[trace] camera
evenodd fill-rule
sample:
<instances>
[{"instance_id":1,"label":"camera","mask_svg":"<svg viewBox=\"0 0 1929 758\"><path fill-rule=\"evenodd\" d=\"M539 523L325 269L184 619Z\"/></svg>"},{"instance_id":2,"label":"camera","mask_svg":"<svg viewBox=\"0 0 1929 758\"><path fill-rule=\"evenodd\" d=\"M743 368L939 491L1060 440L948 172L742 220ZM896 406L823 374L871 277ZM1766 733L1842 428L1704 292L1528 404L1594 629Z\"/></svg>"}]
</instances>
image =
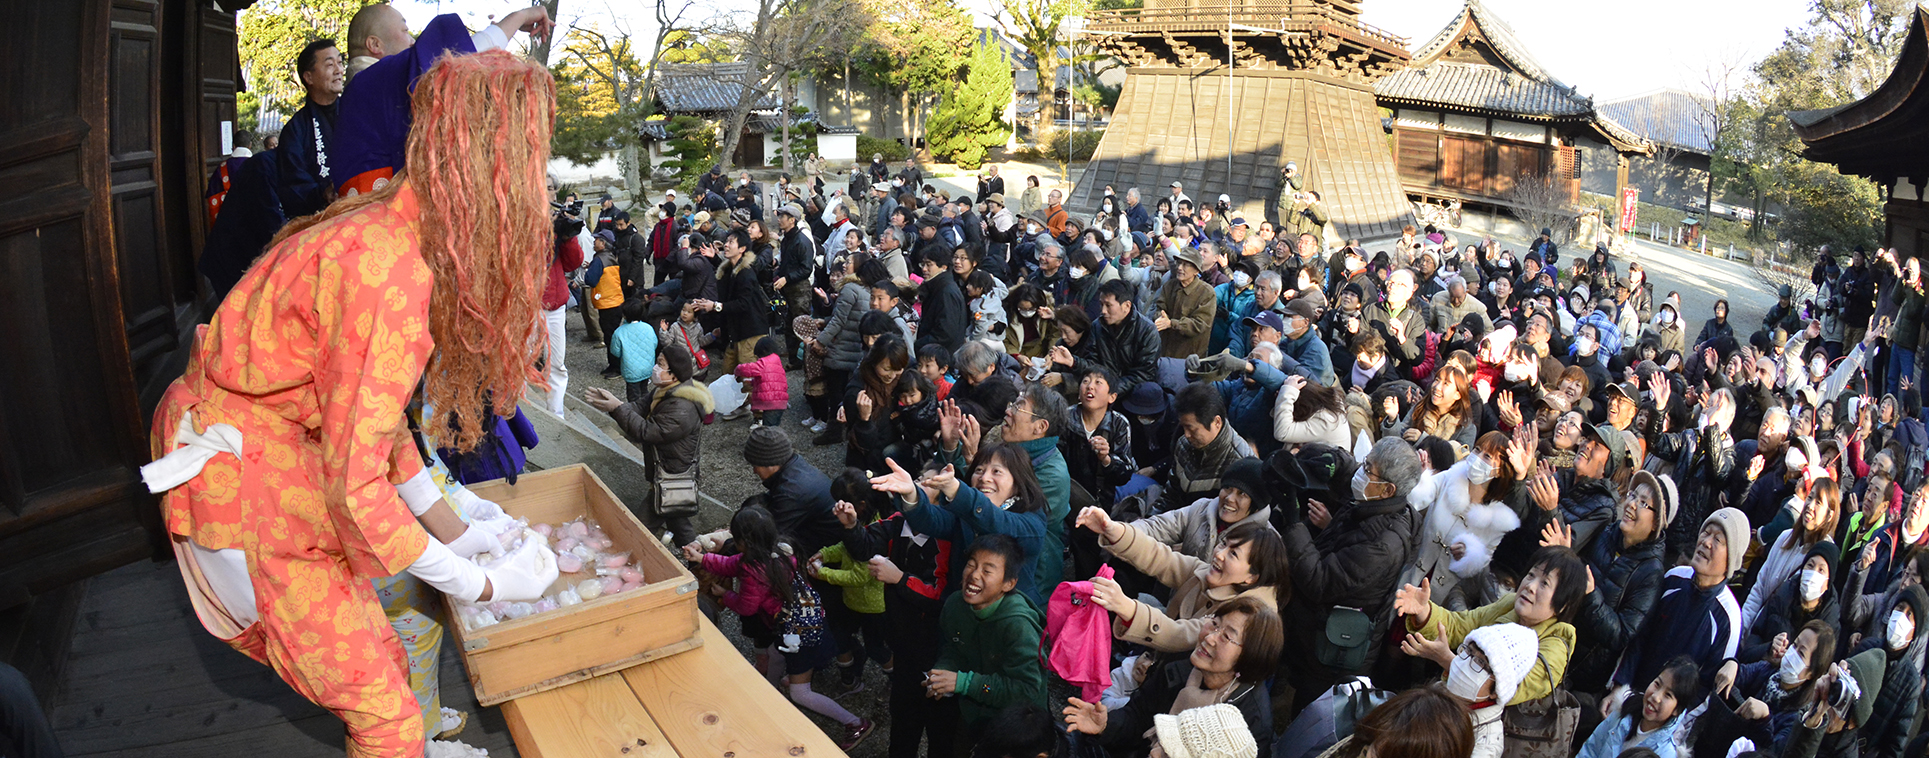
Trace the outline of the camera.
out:
<instances>
[{"instance_id":1,"label":"camera","mask_svg":"<svg viewBox=\"0 0 1929 758\"><path fill-rule=\"evenodd\" d=\"M567 215L580 218L582 214L585 204L583 200L579 199L575 201L567 204L556 201L551 201L552 209L559 215Z\"/></svg>"}]
</instances>

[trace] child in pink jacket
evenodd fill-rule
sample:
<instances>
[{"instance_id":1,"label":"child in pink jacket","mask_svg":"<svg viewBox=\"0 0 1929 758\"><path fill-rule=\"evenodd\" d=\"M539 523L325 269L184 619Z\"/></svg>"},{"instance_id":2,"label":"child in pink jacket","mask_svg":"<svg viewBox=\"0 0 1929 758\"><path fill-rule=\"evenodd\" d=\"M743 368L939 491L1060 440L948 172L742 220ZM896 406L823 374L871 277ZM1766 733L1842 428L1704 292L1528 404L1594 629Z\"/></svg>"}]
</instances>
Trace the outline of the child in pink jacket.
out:
<instances>
[{"instance_id":1,"label":"child in pink jacket","mask_svg":"<svg viewBox=\"0 0 1929 758\"><path fill-rule=\"evenodd\" d=\"M788 384L781 356L782 344L775 336L764 336L754 346L756 361L739 365L735 370L735 375L747 384L748 404L762 426L779 427L789 402Z\"/></svg>"}]
</instances>

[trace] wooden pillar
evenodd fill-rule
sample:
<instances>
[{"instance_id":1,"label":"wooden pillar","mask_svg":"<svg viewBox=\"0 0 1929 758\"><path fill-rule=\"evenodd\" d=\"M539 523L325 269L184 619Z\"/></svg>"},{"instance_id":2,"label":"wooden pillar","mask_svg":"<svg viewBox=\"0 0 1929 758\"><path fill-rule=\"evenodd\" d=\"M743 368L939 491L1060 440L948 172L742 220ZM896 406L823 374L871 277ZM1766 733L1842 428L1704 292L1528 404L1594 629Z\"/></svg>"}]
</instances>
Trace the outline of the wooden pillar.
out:
<instances>
[{"instance_id":1,"label":"wooden pillar","mask_svg":"<svg viewBox=\"0 0 1929 758\"><path fill-rule=\"evenodd\" d=\"M1612 196L1613 200L1612 208L1615 218L1613 224L1617 231L1624 233L1631 230L1619 229L1620 219L1619 211L1624 191L1628 184L1630 162L1628 156L1624 153L1617 151L1615 155L1615 190Z\"/></svg>"}]
</instances>

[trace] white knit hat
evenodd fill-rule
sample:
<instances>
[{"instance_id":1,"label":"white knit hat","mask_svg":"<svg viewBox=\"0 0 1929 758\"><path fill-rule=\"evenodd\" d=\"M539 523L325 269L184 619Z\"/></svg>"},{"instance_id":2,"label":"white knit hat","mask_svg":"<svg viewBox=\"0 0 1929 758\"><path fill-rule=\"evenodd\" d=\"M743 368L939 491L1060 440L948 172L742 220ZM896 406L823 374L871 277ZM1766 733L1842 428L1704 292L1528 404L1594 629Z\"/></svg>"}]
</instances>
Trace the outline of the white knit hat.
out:
<instances>
[{"instance_id":1,"label":"white knit hat","mask_svg":"<svg viewBox=\"0 0 1929 758\"><path fill-rule=\"evenodd\" d=\"M1504 705L1511 702L1519 686L1537 661L1539 653L1539 637L1533 630L1519 624L1507 623L1480 627L1468 633L1464 640L1478 646L1487 658L1488 667L1494 678L1496 701Z\"/></svg>"},{"instance_id":2,"label":"white knit hat","mask_svg":"<svg viewBox=\"0 0 1929 758\"><path fill-rule=\"evenodd\" d=\"M1258 747L1240 711L1233 705L1223 703L1187 710L1177 715L1157 714L1153 718L1159 744L1170 758L1257 758Z\"/></svg>"}]
</instances>

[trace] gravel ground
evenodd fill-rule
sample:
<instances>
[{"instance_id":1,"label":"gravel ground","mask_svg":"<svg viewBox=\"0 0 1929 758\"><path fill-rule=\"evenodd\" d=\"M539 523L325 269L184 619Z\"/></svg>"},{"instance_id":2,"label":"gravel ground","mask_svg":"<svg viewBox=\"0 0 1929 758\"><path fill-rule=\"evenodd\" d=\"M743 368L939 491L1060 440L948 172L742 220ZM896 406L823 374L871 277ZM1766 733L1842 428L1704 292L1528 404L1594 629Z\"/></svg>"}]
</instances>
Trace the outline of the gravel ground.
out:
<instances>
[{"instance_id":1,"label":"gravel ground","mask_svg":"<svg viewBox=\"0 0 1929 758\"><path fill-rule=\"evenodd\" d=\"M743 500L764 490L742 455L752 420L746 419L716 423L702 430L701 468L703 493L717 502L705 502L695 524L700 532L726 527L731 514ZM813 688L832 697L855 714L878 722L876 731L849 754L854 758L876 758L885 755L888 744L888 682L876 665L866 665L862 692L847 693L835 675L819 674ZM607 364L604 351L584 342L585 332L580 314L572 314L568 324L567 362L570 372L570 392L579 396L587 387L602 387L622 397L624 390L622 379L604 379L599 374ZM805 379L800 370L789 377L793 404L782 426L802 456L832 477L843 467L843 445L813 446L808 443L814 435L800 423L808 413L803 399ZM724 612L716 618L720 628L748 658L752 653L749 641L742 635L734 613ZM834 736L840 731L831 720L805 712ZM707 375L712 379L721 375L720 361L714 361Z\"/></svg>"}]
</instances>

